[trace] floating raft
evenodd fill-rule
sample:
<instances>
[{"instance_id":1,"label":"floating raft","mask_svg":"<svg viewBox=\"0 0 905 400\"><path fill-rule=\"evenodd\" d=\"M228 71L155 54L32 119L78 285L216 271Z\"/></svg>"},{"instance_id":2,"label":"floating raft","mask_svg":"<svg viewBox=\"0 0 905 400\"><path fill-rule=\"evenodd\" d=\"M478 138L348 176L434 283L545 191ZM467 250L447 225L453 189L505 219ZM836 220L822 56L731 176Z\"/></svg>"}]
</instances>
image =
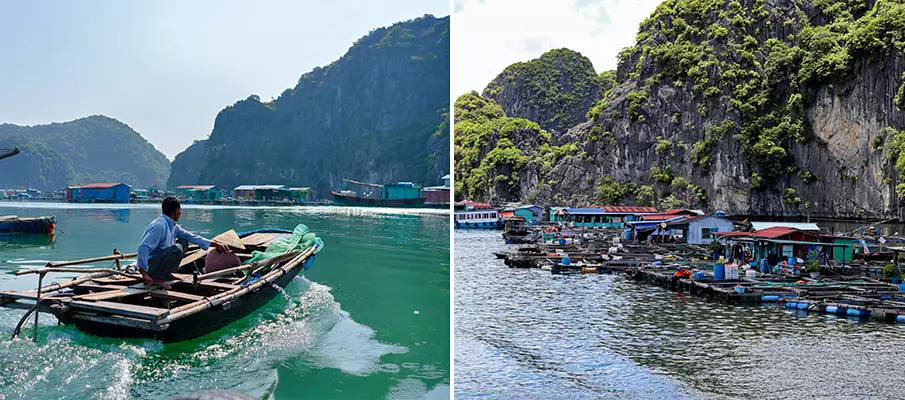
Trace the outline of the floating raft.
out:
<instances>
[{"instance_id":1,"label":"floating raft","mask_svg":"<svg viewBox=\"0 0 905 400\"><path fill-rule=\"evenodd\" d=\"M54 216L46 216L30 218L26 218L15 216L0 216L0 233L24 233L45 234L53 232L56 222Z\"/></svg>"},{"instance_id":2,"label":"floating raft","mask_svg":"<svg viewBox=\"0 0 905 400\"><path fill-rule=\"evenodd\" d=\"M778 276L776 277L766 276L760 279L743 278L736 280L713 280L711 275L703 279L681 278L673 276L675 268L646 266L631 268L626 271L634 280L663 287L675 291L687 292L698 297L730 304L749 304L778 303L789 309L880 320L892 323L905 323L905 294L901 291L900 286L876 280L857 277L818 280L801 277ZM796 283L803 280L807 283Z\"/></svg>"},{"instance_id":3,"label":"floating raft","mask_svg":"<svg viewBox=\"0 0 905 400\"><path fill-rule=\"evenodd\" d=\"M206 253L196 246L190 246L183 259L182 265L169 283L171 290L144 286L141 275L126 268L119 268L120 261L137 255L122 254L68 262L52 263L41 269L20 271L16 275L32 273L39 274L39 289L18 291L13 290L0 292L0 306L28 310L13 335L18 335L22 325L31 313L35 313L35 338L37 333L37 319L40 312L53 314L62 323L75 326L82 331L99 336L149 338L170 342L182 341L199 337L223 327L247 315L267 303L301 271L312 264L317 244L302 251L294 251L249 264L209 273L202 273ZM228 243L231 248L244 251L236 254L243 263L251 259L251 250L263 251L273 239L289 235L288 231L276 232L250 232L240 236L241 243ZM88 272L68 281L41 286L44 275L51 272ZM116 263L117 269L99 268L67 268L67 266L111 260Z\"/></svg>"}]
</instances>

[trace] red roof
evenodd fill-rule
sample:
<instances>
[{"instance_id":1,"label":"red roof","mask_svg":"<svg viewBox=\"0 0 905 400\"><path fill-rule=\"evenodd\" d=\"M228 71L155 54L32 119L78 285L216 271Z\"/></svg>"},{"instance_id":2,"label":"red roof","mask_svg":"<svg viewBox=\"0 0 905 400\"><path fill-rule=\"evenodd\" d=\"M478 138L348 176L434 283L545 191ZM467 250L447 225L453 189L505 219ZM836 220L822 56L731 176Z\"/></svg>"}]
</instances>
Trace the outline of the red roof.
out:
<instances>
[{"instance_id":1,"label":"red roof","mask_svg":"<svg viewBox=\"0 0 905 400\"><path fill-rule=\"evenodd\" d=\"M479 209L489 209L494 208L488 203L479 203L467 200L466 200L461 203L463 203L467 206L474 207L472 208Z\"/></svg>"},{"instance_id":2,"label":"red roof","mask_svg":"<svg viewBox=\"0 0 905 400\"><path fill-rule=\"evenodd\" d=\"M653 207L622 206L603 206L602 208L605 212L612 213L658 213L657 209Z\"/></svg>"},{"instance_id":3,"label":"red roof","mask_svg":"<svg viewBox=\"0 0 905 400\"><path fill-rule=\"evenodd\" d=\"M752 232L755 237L759 238L774 239L779 237L799 230L787 227L772 227L770 228L764 229Z\"/></svg>"},{"instance_id":4,"label":"red roof","mask_svg":"<svg viewBox=\"0 0 905 400\"><path fill-rule=\"evenodd\" d=\"M89 184L80 186L75 188L87 189L92 188L101 189L105 189L114 187L120 185L122 185L122 183L92 183L94 184Z\"/></svg>"},{"instance_id":5,"label":"red roof","mask_svg":"<svg viewBox=\"0 0 905 400\"><path fill-rule=\"evenodd\" d=\"M806 232L794 228L786 227L773 227L751 232L716 232L713 234L717 235L731 237L746 237L762 239L775 239L792 233L799 232L804 235L817 237Z\"/></svg>"}]
</instances>

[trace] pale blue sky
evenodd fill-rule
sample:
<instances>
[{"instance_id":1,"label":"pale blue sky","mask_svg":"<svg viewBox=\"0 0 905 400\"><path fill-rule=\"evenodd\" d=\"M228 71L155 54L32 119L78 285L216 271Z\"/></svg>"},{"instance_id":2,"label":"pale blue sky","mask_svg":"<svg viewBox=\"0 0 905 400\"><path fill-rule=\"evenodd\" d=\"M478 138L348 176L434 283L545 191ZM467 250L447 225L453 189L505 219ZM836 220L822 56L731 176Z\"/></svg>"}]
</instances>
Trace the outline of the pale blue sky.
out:
<instances>
[{"instance_id":1,"label":"pale blue sky","mask_svg":"<svg viewBox=\"0 0 905 400\"><path fill-rule=\"evenodd\" d=\"M208 137L218 111L254 93L266 101L295 85L302 74L340 58L355 41L373 29L431 13L439 18L450 14L448 0L339 1L218 1L206 0L176 1L98 1L0 0L0 123L31 125L66 121L99 113L121 120L141 134L171 159L195 140Z\"/></svg>"},{"instance_id":2,"label":"pale blue sky","mask_svg":"<svg viewBox=\"0 0 905 400\"><path fill-rule=\"evenodd\" d=\"M536 58L552 49L564 47L577 51L589 58L598 72L617 68L617 54L621 49L633 45L640 23L652 13L661 0L455 0L452 19L454 72L451 91L455 97L473 90L480 92L493 78L511 64Z\"/></svg>"}]
</instances>

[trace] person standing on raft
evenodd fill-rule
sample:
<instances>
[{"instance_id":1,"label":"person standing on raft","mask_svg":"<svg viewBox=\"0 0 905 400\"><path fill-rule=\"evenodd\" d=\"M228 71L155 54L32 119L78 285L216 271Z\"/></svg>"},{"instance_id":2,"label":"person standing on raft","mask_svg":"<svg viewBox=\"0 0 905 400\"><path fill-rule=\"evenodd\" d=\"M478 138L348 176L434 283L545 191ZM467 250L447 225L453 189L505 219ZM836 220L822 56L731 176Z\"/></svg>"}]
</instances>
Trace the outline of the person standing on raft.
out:
<instances>
[{"instance_id":1,"label":"person standing on raft","mask_svg":"<svg viewBox=\"0 0 905 400\"><path fill-rule=\"evenodd\" d=\"M175 279L172 273L177 270L188 247L189 242L200 246L205 252L212 245L219 251L229 251L227 246L204 238L187 231L177 224L182 212L180 203L175 197L169 196L162 201L162 215L151 222L146 229L141 238L137 253L138 266L144 280L145 286L158 285L166 289L171 289L165 281Z\"/></svg>"}]
</instances>

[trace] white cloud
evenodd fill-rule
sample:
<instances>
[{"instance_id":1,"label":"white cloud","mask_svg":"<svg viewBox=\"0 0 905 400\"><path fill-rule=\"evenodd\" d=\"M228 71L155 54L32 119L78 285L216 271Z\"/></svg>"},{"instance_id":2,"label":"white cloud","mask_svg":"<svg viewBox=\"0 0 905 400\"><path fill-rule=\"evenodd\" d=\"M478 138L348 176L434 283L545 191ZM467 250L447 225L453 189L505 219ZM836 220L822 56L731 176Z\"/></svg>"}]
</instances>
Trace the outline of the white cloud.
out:
<instances>
[{"instance_id":1,"label":"white cloud","mask_svg":"<svg viewBox=\"0 0 905 400\"><path fill-rule=\"evenodd\" d=\"M616 68L617 55L622 48L633 45L639 24L652 13L661 0L456 0L453 19L453 96L458 96L472 90L479 91L507 66L518 61L526 61L538 57L550 49L565 47L579 52L591 60L597 72Z\"/></svg>"}]
</instances>

